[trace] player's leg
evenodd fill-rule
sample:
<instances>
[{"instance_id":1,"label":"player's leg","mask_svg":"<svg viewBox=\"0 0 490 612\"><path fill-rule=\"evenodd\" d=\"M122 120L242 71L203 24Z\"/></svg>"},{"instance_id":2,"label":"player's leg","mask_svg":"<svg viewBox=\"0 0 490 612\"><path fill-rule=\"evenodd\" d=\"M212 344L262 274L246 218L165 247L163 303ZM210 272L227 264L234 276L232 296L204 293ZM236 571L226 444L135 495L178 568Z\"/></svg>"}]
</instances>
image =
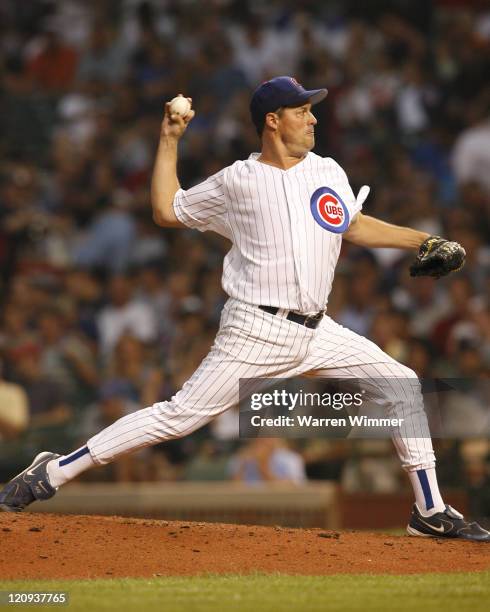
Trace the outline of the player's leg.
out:
<instances>
[{"instance_id":1,"label":"player's leg","mask_svg":"<svg viewBox=\"0 0 490 612\"><path fill-rule=\"evenodd\" d=\"M164 441L188 435L221 413L239 402L239 378L292 376L302 364L313 336L312 330L230 299L224 310L219 332L209 354L179 392L168 401L160 402L124 417L88 440L87 445L66 456L42 454L20 475L12 480L0 493L0 509L8 510L15 506L11 496L19 500L20 491L25 493L18 505L24 507L36 499L46 499L52 496L57 488L92 467L109 463L127 453Z\"/></svg>"},{"instance_id":2,"label":"player's leg","mask_svg":"<svg viewBox=\"0 0 490 612\"><path fill-rule=\"evenodd\" d=\"M362 380L368 397L363 402L368 406L381 405L389 418L396 420L399 424L390 428L392 439L403 467L407 472L415 492L416 501L425 516L444 510L445 505L440 494L435 473L435 457L432 445L419 382L415 373L386 354L372 342L331 321L323 334L318 334L312 352L307 359L310 369L308 376L324 378L354 378Z\"/></svg>"},{"instance_id":3,"label":"player's leg","mask_svg":"<svg viewBox=\"0 0 490 612\"><path fill-rule=\"evenodd\" d=\"M92 459L98 464L106 464L127 452L164 441L188 435L239 402L239 380L245 378L282 376L300 366L307 351L308 342L312 337L310 330L241 303L231 300L225 310L219 332L209 354L179 392L168 401L160 402L121 419L92 438L87 443Z\"/></svg>"},{"instance_id":4,"label":"player's leg","mask_svg":"<svg viewBox=\"0 0 490 612\"><path fill-rule=\"evenodd\" d=\"M399 423L391 428L391 436L403 467L407 473L413 488L416 502L408 530L413 535L440 535L484 541L490 540L490 534L474 523L470 525L464 521L462 516L444 503L438 487L435 466L436 462L422 396L420 383L415 372L392 358L371 341L343 327L326 316L318 330L305 363L307 376L326 378L360 378L373 405L382 405L387 416Z\"/></svg>"}]
</instances>

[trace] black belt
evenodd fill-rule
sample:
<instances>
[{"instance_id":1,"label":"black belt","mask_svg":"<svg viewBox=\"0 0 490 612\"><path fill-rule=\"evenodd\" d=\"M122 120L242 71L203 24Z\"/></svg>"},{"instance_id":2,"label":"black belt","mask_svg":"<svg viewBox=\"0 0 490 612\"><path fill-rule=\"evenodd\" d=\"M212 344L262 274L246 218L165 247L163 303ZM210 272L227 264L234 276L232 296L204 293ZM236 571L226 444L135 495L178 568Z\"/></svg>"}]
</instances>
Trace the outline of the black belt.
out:
<instances>
[{"instance_id":1,"label":"black belt","mask_svg":"<svg viewBox=\"0 0 490 612\"><path fill-rule=\"evenodd\" d=\"M326 311L320 311L312 315L302 315L293 311L289 311L285 318L289 320L298 324L303 325L308 328L316 329L320 323ZM279 312L279 308L275 307L260 305L259 308L264 311L270 314L275 315Z\"/></svg>"}]
</instances>

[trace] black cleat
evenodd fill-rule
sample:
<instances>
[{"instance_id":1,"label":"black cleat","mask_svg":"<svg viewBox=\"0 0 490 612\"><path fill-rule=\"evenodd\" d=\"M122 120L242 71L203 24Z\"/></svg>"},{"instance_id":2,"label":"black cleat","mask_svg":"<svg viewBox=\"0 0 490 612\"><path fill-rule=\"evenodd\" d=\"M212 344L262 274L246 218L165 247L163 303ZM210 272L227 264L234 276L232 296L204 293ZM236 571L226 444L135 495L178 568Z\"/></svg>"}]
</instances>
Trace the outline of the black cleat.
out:
<instances>
[{"instance_id":1,"label":"black cleat","mask_svg":"<svg viewBox=\"0 0 490 612\"><path fill-rule=\"evenodd\" d=\"M462 539L477 542L490 542L490 533L484 529L476 522L469 523L465 521L463 515L458 512L448 505L446 505L445 511L437 513L429 517L425 517L421 515L416 504L414 504L411 518L407 528L408 534L415 536L445 538L451 538Z\"/></svg>"},{"instance_id":2,"label":"black cleat","mask_svg":"<svg viewBox=\"0 0 490 612\"><path fill-rule=\"evenodd\" d=\"M9 512L19 512L36 500L46 500L54 496L57 490L49 482L46 466L52 460L61 456L50 452L42 452L36 456L31 465L5 485L0 492L0 511Z\"/></svg>"}]
</instances>

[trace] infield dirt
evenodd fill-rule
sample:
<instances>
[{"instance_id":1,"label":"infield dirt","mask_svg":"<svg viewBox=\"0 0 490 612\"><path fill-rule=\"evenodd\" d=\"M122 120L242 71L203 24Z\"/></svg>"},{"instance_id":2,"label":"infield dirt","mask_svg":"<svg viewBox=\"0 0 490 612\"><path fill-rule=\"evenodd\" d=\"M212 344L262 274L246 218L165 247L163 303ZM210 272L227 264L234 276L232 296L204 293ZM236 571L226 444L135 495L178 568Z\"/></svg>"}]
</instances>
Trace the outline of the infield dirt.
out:
<instances>
[{"instance_id":1,"label":"infield dirt","mask_svg":"<svg viewBox=\"0 0 490 612\"><path fill-rule=\"evenodd\" d=\"M357 574L405 574L431 572L481 571L490 569L490 545L349 531L334 532L317 529L300 529L204 523L174 522L117 517L34 514L0 514L0 580L17 579L70 579L165 576L186 576L210 573L219 574L248 574L256 572L306 575Z\"/></svg>"}]
</instances>

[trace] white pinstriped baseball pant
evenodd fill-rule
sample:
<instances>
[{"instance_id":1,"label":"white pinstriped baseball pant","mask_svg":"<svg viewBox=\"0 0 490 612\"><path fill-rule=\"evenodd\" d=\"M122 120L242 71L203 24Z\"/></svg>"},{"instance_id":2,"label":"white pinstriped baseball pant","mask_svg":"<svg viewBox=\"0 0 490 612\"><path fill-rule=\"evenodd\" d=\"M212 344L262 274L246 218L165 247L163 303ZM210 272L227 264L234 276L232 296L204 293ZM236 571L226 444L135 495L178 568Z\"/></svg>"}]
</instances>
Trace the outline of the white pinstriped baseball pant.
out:
<instances>
[{"instance_id":1,"label":"white pinstriped baseball pant","mask_svg":"<svg viewBox=\"0 0 490 612\"><path fill-rule=\"evenodd\" d=\"M87 444L95 464L106 464L127 453L167 440L182 437L203 426L219 414L239 403L239 378L267 377L286 378L303 375L310 377L375 379L378 399L389 419L403 419L404 426L391 429L392 438L403 467L408 471L431 468L436 464L419 384L415 373L389 356L369 340L343 327L326 315L317 329L311 329L237 300L230 298L224 307L219 330L211 350L191 377L170 400L157 403L122 418L90 439Z\"/></svg>"}]
</instances>

